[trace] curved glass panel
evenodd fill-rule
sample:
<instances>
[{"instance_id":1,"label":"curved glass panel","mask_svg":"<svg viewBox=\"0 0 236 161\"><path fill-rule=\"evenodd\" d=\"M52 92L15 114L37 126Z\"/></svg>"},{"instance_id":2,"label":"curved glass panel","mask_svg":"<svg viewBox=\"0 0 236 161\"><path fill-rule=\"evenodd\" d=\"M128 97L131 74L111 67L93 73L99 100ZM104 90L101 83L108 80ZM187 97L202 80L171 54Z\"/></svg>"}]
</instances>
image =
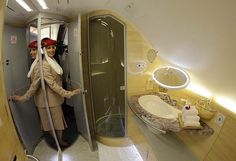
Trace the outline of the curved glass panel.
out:
<instances>
[{"instance_id":1,"label":"curved glass panel","mask_svg":"<svg viewBox=\"0 0 236 161\"><path fill-rule=\"evenodd\" d=\"M95 119L96 128L96 132L98 135L112 137L121 137L125 136L125 131L126 127L125 122L125 91L124 86L125 82L124 65L124 26L119 22L113 18L109 16L105 16L101 17L91 18L89 22L89 34L90 56L90 72L92 91L92 96Z\"/></svg>"}]
</instances>

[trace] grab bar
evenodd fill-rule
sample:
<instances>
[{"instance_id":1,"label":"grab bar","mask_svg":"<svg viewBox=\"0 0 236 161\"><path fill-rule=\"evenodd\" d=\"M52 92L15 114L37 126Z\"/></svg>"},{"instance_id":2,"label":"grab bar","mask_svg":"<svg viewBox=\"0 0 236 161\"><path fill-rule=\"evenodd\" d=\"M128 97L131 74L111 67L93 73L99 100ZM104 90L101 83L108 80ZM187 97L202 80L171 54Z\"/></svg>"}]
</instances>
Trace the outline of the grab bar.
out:
<instances>
[{"instance_id":1,"label":"grab bar","mask_svg":"<svg viewBox=\"0 0 236 161\"><path fill-rule=\"evenodd\" d=\"M26 158L33 159L36 161L41 161L39 159L32 155L27 155L29 154L25 155L28 157Z\"/></svg>"}]
</instances>

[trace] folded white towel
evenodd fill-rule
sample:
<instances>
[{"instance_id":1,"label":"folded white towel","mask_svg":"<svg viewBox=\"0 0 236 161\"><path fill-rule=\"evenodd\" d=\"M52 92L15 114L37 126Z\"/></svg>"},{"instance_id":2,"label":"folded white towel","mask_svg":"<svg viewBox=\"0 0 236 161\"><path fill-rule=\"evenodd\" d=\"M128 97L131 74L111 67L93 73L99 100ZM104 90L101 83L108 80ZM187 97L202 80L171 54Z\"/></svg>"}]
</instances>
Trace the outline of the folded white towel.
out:
<instances>
[{"instance_id":1,"label":"folded white towel","mask_svg":"<svg viewBox=\"0 0 236 161\"><path fill-rule=\"evenodd\" d=\"M199 122L200 118L200 117L196 115L192 116L194 115L183 115L182 117L184 118L182 118L184 122L191 122L192 121Z\"/></svg>"},{"instance_id":2,"label":"folded white towel","mask_svg":"<svg viewBox=\"0 0 236 161\"><path fill-rule=\"evenodd\" d=\"M195 121L187 121L189 122L184 122L184 126L188 127L187 126L195 127L199 127L200 125L200 123Z\"/></svg>"},{"instance_id":3,"label":"folded white towel","mask_svg":"<svg viewBox=\"0 0 236 161\"><path fill-rule=\"evenodd\" d=\"M196 109L195 106L186 105L182 108L182 112L187 110L187 111L191 110L195 110Z\"/></svg>"},{"instance_id":4,"label":"folded white towel","mask_svg":"<svg viewBox=\"0 0 236 161\"><path fill-rule=\"evenodd\" d=\"M198 110L196 109L192 109L188 110L182 110L182 115L185 116L194 116L198 115Z\"/></svg>"}]
</instances>

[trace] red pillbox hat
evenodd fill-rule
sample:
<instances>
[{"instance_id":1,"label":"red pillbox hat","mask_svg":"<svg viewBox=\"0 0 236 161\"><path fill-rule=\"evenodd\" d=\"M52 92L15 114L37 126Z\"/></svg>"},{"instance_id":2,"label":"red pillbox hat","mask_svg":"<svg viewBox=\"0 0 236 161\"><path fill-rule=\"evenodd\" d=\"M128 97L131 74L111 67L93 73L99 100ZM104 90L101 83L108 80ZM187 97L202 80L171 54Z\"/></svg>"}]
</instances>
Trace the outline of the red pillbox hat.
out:
<instances>
[{"instance_id":1,"label":"red pillbox hat","mask_svg":"<svg viewBox=\"0 0 236 161\"><path fill-rule=\"evenodd\" d=\"M46 46L56 45L57 42L56 41L49 38L44 38L43 40L42 38L41 45L43 47L48 47Z\"/></svg>"},{"instance_id":2,"label":"red pillbox hat","mask_svg":"<svg viewBox=\"0 0 236 161\"><path fill-rule=\"evenodd\" d=\"M28 48L37 48L37 41L32 41L28 46Z\"/></svg>"}]
</instances>

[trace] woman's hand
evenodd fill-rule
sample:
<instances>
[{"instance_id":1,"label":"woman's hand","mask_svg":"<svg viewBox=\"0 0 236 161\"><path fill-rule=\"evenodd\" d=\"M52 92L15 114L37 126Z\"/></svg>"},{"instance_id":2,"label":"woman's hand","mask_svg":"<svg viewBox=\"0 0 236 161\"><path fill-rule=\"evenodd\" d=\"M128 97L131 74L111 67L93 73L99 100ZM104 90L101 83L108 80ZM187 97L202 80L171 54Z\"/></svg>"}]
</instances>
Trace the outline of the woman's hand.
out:
<instances>
[{"instance_id":1,"label":"woman's hand","mask_svg":"<svg viewBox=\"0 0 236 161\"><path fill-rule=\"evenodd\" d=\"M11 96L11 97L13 101L18 101L16 102L20 101L19 102L23 101L23 97L22 96L15 95Z\"/></svg>"},{"instance_id":2,"label":"woman's hand","mask_svg":"<svg viewBox=\"0 0 236 161\"><path fill-rule=\"evenodd\" d=\"M79 94L81 92L80 88L78 88L72 91L73 93L73 95Z\"/></svg>"}]
</instances>

